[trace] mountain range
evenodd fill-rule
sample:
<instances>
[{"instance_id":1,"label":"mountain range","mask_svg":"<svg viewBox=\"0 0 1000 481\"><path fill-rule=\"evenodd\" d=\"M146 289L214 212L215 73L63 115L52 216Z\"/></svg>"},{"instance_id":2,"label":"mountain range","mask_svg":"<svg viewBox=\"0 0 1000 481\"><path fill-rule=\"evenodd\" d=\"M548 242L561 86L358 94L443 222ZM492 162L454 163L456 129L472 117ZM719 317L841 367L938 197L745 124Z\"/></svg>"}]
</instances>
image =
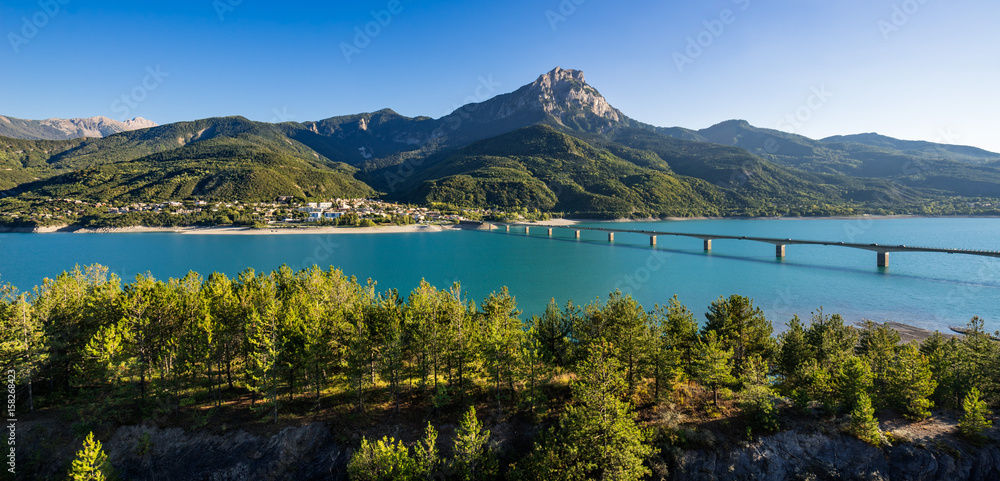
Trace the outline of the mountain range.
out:
<instances>
[{"instance_id":1,"label":"mountain range","mask_svg":"<svg viewBox=\"0 0 1000 481\"><path fill-rule=\"evenodd\" d=\"M84 137L99 138L122 132L143 129L158 126L155 122L139 117L130 120L120 121L101 116L86 118L63 119L29 120L0 116L0 136L33 140L65 140Z\"/></svg>"},{"instance_id":2,"label":"mountain range","mask_svg":"<svg viewBox=\"0 0 1000 481\"><path fill-rule=\"evenodd\" d=\"M632 119L614 107L576 70L555 69L513 92L465 106L442 118L405 117L389 109L310 122L263 123L235 116L143 127L144 118L120 125L111 122L31 121L0 118L0 189L17 199L66 197L114 202L193 199L268 200L283 194L311 198L381 195L392 200L457 206L554 211L584 217L647 217L713 215L802 215L852 213L964 213L1000 198L1000 155L971 147L899 140L873 134L847 135L818 140L730 120L702 130L657 127ZM71 136L73 126L80 131L108 134Z\"/></svg>"}]
</instances>

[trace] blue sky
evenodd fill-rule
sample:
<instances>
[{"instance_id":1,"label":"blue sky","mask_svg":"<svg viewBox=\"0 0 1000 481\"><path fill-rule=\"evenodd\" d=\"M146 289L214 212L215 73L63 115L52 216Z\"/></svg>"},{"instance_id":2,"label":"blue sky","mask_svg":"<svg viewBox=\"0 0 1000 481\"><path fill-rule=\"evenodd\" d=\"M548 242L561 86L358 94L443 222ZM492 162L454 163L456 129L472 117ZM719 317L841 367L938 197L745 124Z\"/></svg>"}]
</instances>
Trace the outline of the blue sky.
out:
<instances>
[{"instance_id":1,"label":"blue sky","mask_svg":"<svg viewBox=\"0 0 1000 481\"><path fill-rule=\"evenodd\" d=\"M116 118L142 116L161 123L224 115L242 115L258 121L313 120L389 107L405 115L442 116L479 94L509 92L557 66L584 70L589 82L629 116L655 125L703 128L732 117L813 137L874 131L894 137L969 144L1000 152L1000 28L1000 3L995 0L718 0L707 1L513 0L498 2L395 0L336 2L221 0L142 2L72 0L5 1L0 8L0 114L23 118L106 116Z\"/></svg>"}]
</instances>

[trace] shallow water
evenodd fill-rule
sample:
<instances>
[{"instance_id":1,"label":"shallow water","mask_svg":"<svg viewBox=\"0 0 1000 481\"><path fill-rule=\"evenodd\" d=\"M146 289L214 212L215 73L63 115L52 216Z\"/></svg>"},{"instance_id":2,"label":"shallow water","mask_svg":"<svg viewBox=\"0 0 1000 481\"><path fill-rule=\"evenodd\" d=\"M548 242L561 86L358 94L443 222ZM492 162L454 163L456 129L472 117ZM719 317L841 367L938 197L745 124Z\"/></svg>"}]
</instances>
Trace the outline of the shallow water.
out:
<instances>
[{"instance_id":1,"label":"shallow water","mask_svg":"<svg viewBox=\"0 0 1000 481\"><path fill-rule=\"evenodd\" d=\"M525 315L540 314L551 297L561 304L571 299L577 303L589 302L616 289L634 295L647 309L676 295L700 317L710 302L722 295L739 294L752 297L778 328L795 314L805 317L822 305L827 313L841 313L849 322L867 318L879 321L891 320L934 329L965 323L974 315L983 317L989 330L1000 329L1000 259L960 255L921 253L891 253L889 268L878 269L874 252L828 246L788 246L785 259L776 259L773 245L743 241L715 240L711 254L703 251L701 239L660 236L657 248L650 248L647 235L619 234L611 245L604 233L583 231L581 240L574 239L572 230L557 228L550 239L540 227L527 237L522 232L451 231L432 233L332 235L183 235L167 233L119 234L0 234L0 280L26 290L77 264L101 263L126 280L147 271L159 278L181 277L191 269L205 275L216 270L233 276L247 267L266 272L285 264L297 268L315 264L336 266L361 279L375 279L381 289L395 288L406 294L424 278L442 288L458 281L475 301L507 285ZM716 220L614 224L615 228L992 250L1000 250L1000 219L977 218L892 219Z\"/></svg>"}]
</instances>

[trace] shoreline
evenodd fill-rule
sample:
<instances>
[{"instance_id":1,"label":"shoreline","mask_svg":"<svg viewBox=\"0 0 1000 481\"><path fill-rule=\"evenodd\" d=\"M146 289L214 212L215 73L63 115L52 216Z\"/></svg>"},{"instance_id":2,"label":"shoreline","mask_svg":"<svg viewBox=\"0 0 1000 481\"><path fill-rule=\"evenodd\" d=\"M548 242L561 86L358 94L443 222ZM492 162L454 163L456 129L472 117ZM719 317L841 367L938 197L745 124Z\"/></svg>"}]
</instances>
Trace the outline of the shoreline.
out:
<instances>
[{"instance_id":1,"label":"shoreline","mask_svg":"<svg viewBox=\"0 0 1000 481\"><path fill-rule=\"evenodd\" d=\"M137 226L117 228L102 228L96 229L78 228L69 226L30 228L0 228L0 233L63 234L121 234L144 233L170 233L184 235L267 235L350 234L393 234L439 232L461 229L458 225L433 225L403 225L364 227L289 227L267 228L260 229L247 227L155 227Z\"/></svg>"},{"instance_id":2,"label":"shoreline","mask_svg":"<svg viewBox=\"0 0 1000 481\"><path fill-rule=\"evenodd\" d=\"M31 233L35 234L58 233L93 234L142 233L168 233L208 235L276 235L299 234L361 234L386 233L438 232L452 230L469 230L473 228L457 224L418 224L414 225L402 225L366 227L313 227L309 226L293 227L258 228L225 226L210 226L158 227L136 226L117 228L105 228L91 229L69 225L42 227L0 227L0 233ZM840 220L850 221L905 219L1000 219L998 215L898 215L825 216L821 217L689 217L594 219L562 218L543 221L525 221L516 223L542 226L565 227L585 223L671 222L706 220Z\"/></svg>"}]
</instances>

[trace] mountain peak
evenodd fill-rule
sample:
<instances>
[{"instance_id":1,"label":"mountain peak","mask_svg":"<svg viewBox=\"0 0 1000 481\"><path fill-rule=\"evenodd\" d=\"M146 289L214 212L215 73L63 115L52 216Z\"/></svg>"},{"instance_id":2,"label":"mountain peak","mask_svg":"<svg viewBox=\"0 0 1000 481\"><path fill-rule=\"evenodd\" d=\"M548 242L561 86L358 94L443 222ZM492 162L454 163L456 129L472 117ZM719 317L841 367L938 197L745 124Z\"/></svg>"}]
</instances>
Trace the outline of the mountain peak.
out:
<instances>
[{"instance_id":1,"label":"mountain peak","mask_svg":"<svg viewBox=\"0 0 1000 481\"><path fill-rule=\"evenodd\" d=\"M585 118L598 118L609 127L611 123L617 123L623 121L624 115L609 104L605 98L595 89L587 84L583 71L557 68L541 76L529 86L528 93L532 100L541 106L545 113L553 117L561 124L569 125ZM603 126L596 130L603 130Z\"/></svg>"},{"instance_id":2,"label":"mountain peak","mask_svg":"<svg viewBox=\"0 0 1000 481\"><path fill-rule=\"evenodd\" d=\"M586 84L583 71L568 69L563 69L557 66L554 70L540 76L533 84L533 86L542 87L550 87L557 84L564 83L575 83Z\"/></svg>"},{"instance_id":3,"label":"mountain peak","mask_svg":"<svg viewBox=\"0 0 1000 481\"><path fill-rule=\"evenodd\" d=\"M156 127L156 123L140 117L129 120L119 121L102 116L83 118L62 119L58 118L50 118L42 120L28 120L0 116L0 136L28 139L62 140L85 137L94 138L99 138L121 132Z\"/></svg>"}]
</instances>

